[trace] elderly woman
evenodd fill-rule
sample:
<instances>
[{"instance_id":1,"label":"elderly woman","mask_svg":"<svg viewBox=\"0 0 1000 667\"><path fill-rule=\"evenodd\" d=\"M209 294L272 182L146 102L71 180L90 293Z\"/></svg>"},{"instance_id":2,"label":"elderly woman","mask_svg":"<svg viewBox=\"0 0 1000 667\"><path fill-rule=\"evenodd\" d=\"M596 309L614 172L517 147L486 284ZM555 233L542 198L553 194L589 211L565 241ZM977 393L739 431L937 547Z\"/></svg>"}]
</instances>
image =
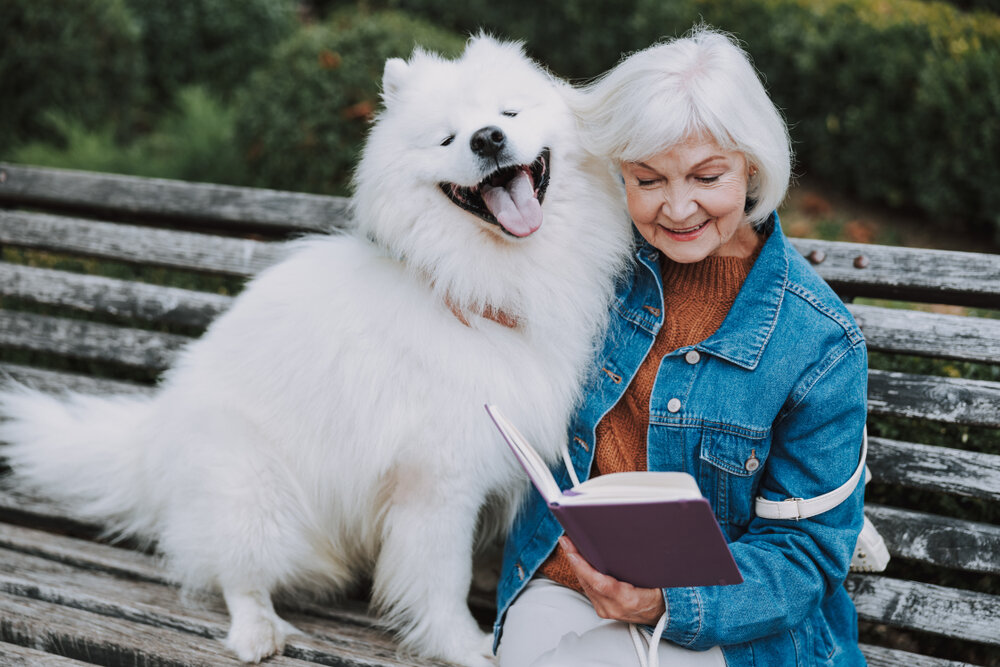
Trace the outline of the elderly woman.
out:
<instances>
[{"instance_id":1,"label":"elderly woman","mask_svg":"<svg viewBox=\"0 0 1000 667\"><path fill-rule=\"evenodd\" d=\"M508 540L498 594L497 640L502 667L646 664L644 643L650 643L649 660L667 665L723 666L862 665L854 606L842 586L862 523L863 484L832 510L798 522L757 517L754 497L776 500L817 496L843 485L858 465L866 414L867 355L863 337L844 305L786 240L774 210L785 195L790 173L788 130L744 52L726 35L698 27L690 35L632 55L583 91L580 114L595 154L608 156L622 171L627 207L637 233L634 263L621 286L591 383L569 429L569 455L580 478L630 470L685 471L693 475L714 511L744 579L741 585L643 590L596 572L577 552L537 494L524 505ZM563 485L570 485L566 471L554 470Z\"/></svg>"}]
</instances>

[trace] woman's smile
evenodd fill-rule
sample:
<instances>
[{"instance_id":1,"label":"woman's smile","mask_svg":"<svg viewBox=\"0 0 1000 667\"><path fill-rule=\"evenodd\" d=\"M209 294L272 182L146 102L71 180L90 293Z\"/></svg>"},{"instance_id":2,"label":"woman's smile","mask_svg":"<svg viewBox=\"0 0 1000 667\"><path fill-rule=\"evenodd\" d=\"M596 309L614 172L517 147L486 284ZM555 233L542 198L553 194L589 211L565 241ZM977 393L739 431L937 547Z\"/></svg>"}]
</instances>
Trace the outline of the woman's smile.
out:
<instances>
[{"instance_id":1,"label":"woman's smile","mask_svg":"<svg viewBox=\"0 0 1000 667\"><path fill-rule=\"evenodd\" d=\"M714 221L714 217L710 219L690 227L679 229L673 229L667 226L661 225L662 228L674 239L682 242L695 240L700 236L700 232L710 223Z\"/></svg>"}]
</instances>

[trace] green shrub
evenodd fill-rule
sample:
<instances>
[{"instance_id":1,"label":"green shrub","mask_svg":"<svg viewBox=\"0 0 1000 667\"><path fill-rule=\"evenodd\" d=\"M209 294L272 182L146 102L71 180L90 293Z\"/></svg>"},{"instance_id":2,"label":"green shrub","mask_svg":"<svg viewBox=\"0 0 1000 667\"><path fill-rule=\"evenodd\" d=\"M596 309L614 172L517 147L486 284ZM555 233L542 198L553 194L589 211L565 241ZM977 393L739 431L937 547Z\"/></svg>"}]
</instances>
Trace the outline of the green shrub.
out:
<instances>
[{"instance_id":1,"label":"green shrub","mask_svg":"<svg viewBox=\"0 0 1000 667\"><path fill-rule=\"evenodd\" d=\"M468 0L462 4L450 0L369 0L367 4L404 10L428 18L439 24L465 34L472 34L484 30L496 36L526 41L526 51L563 77L574 79L594 76L617 62L623 50L630 50L632 8L635 0L623 0L614 3L603 0L565 0L555 3L522 0L514 2L499 3L492 0Z\"/></svg>"},{"instance_id":2,"label":"green shrub","mask_svg":"<svg viewBox=\"0 0 1000 667\"><path fill-rule=\"evenodd\" d=\"M110 124L96 130L83 127L76 121L51 113L49 120L63 138L59 145L41 141L31 142L14 149L9 156L12 161L28 164L145 176L239 185L244 183L245 171L242 157L235 148L233 140L234 112L208 94L202 87L185 88L179 93L177 106L162 117L155 128L125 145L116 140L114 129Z\"/></svg>"},{"instance_id":3,"label":"green shrub","mask_svg":"<svg viewBox=\"0 0 1000 667\"><path fill-rule=\"evenodd\" d=\"M207 85L215 94L226 97L247 78L252 70L268 58L273 46L290 35L296 26L294 0L133 0L126 0L141 26L143 53L148 66L148 77L155 103L170 101L180 86L197 83Z\"/></svg>"},{"instance_id":4,"label":"green shrub","mask_svg":"<svg viewBox=\"0 0 1000 667\"><path fill-rule=\"evenodd\" d=\"M409 56L415 44L452 56L460 52L465 41L456 35L400 13L387 12L368 15L361 13L338 14L322 24L306 27L280 47L271 63L256 73L237 102L237 144L246 157L252 183L263 186L343 195L371 117L378 104L381 76L386 58Z\"/></svg>"},{"instance_id":5,"label":"green shrub","mask_svg":"<svg viewBox=\"0 0 1000 667\"><path fill-rule=\"evenodd\" d=\"M119 134L124 134L131 122L130 112L140 94L142 60L139 48L139 29L122 0L6 0L0 4L0 90L3 108L0 130L0 150L6 151L18 143L39 138L55 139L57 135L47 123L45 113L55 111L87 127L111 124Z\"/></svg>"}]
</instances>

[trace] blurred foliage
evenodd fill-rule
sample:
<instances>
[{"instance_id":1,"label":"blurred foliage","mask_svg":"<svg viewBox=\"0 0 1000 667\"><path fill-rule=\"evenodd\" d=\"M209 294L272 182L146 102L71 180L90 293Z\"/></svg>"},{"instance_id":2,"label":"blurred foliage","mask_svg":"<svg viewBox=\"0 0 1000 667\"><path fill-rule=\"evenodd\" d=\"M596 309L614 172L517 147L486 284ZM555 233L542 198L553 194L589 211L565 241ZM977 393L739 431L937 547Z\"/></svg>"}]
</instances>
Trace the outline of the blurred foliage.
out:
<instances>
[{"instance_id":1,"label":"blurred foliage","mask_svg":"<svg viewBox=\"0 0 1000 667\"><path fill-rule=\"evenodd\" d=\"M236 143L247 161L250 184L278 188L330 194L345 194L360 147L379 102L380 83L385 60L390 57L408 57L416 44L451 56L459 54L465 41L455 34L397 12L358 13L341 11L319 24L306 27L280 46L270 64L257 71L237 101Z\"/></svg>"},{"instance_id":2,"label":"blurred foliage","mask_svg":"<svg viewBox=\"0 0 1000 667\"><path fill-rule=\"evenodd\" d=\"M105 124L95 129L89 129L73 118L54 113L47 115L49 125L57 130L63 140L58 145L43 141L36 141L12 149L9 158L16 162L35 165L227 184L242 184L245 180L245 165L233 142L235 112L212 97L203 87L187 87L178 93L176 107L167 112L155 129L124 146L118 144L114 124Z\"/></svg>"},{"instance_id":3,"label":"blurred foliage","mask_svg":"<svg viewBox=\"0 0 1000 667\"><path fill-rule=\"evenodd\" d=\"M288 37L297 28L295 0L125 0L141 28L141 41L152 101L157 104L170 101L182 86L197 83L206 85L217 95L227 97L246 79L254 68L268 59L275 44Z\"/></svg>"},{"instance_id":4,"label":"blurred foliage","mask_svg":"<svg viewBox=\"0 0 1000 667\"><path fill-rule=\"evenodd\" d=\"M131 124L133 110L139 98L143 71L139 28L122 0L6 0L0 4L0 97L3 101L3 121L0 125L0 152L21 142L35 139L58 140L58 135L41 111L54 110L72 117L83 127L91 128L112 123L121 130Z\"/></svg>"}]
</instances>

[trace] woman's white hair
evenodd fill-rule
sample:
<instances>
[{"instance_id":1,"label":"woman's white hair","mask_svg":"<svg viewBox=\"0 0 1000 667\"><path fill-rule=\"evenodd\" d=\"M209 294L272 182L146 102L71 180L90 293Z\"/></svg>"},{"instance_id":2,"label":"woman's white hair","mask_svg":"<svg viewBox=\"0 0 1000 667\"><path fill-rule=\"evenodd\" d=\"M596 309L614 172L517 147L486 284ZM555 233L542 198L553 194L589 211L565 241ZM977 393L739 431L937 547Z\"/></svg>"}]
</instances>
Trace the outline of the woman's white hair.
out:
<instances>
[{"instance_id":1,"label":"woman's white hair","mask_svg":"<svg viewBox=\"0 0 1000 667\"><path fill-rule=\"evenodd\" d=\"M583 127L584 141L589 151L621 163L645 160L691 138L707 134L724 149L740 151L745 157L752 174L748 185L748 221L759 226L783 200L790 180L791 150L787 126L766 91L746 52L728 35L705 26L697 26L684 37L661 43L627 56L617 66L583 88L573 103Z\"/></svg>"}]
</instances>

